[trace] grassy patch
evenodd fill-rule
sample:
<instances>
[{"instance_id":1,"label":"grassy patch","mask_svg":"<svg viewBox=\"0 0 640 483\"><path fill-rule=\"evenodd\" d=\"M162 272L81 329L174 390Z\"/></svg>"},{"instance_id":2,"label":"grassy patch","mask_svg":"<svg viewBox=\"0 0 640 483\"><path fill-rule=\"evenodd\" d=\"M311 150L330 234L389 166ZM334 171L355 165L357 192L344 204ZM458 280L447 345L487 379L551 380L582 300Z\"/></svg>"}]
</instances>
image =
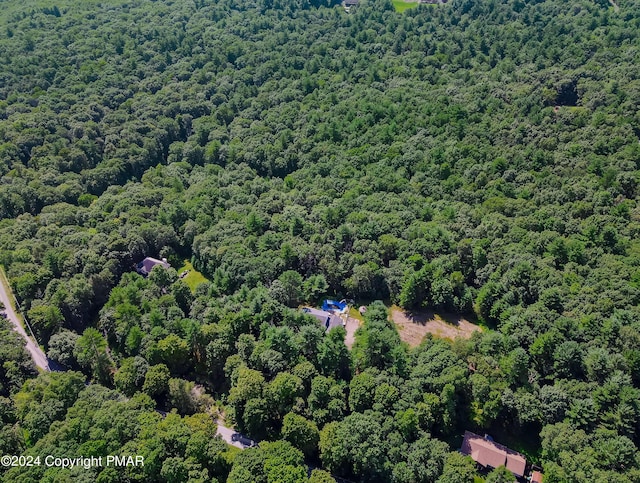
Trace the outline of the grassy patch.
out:
<instances>
[{"instance_id":1,"label":"grassy patch","mask_svg":"<svg viewBox=\"0 0 640 483\"><path fill-rule=\"evenodd\" d=\"M395 9L397 12L401 13L408 9L416 7L419 5L417 1L415 2L406 2L399 0L392 0L393 5Z\"/></svg>"},{"instance_id":2,"label":"grassy patch","mask_svg":"<svg viewBox=\"0 0 640 483\"><path fill-rule=\"evenodd\" d=\"M348 316L358 320L361 322L365 321L364 320L363 316L360 313L356 307L350 307L349 311Z\"/></svg>"},{"instance_id":3,"label":"grassy patch","mask_svg":"<svg viewBox=\"0 0 640 483\"><path fill-rule=\"evenodd\" d=\"M183 271L188 270L189 272L182 280L188 285L192 292L195 292L196 287L202 283L209 280L201 273L195 270L192 265L188 260L185 260L183 266L177 270L178 274L182 273Z\"/></svg>"}]
</instances>

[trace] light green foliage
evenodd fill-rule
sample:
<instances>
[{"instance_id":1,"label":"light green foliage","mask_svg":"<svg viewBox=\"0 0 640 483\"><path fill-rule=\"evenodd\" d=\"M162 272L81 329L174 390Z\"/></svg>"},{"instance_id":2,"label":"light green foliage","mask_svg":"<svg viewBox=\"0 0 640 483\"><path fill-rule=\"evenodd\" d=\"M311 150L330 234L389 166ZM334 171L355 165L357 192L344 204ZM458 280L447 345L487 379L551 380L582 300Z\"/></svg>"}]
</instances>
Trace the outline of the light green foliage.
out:
<instances>
[{"instance_id":1,"label":"light green foliage","mask_svg":"<svg viewBox=\"0 0 640 483\"><path fill-rule=\"evenodd\" d=\"M160 361L158 361L164 363L174 372L179 373L183 372L188 362L189 354L189 346L187 342L175 334L171 334L159 341L157 345L158 354Z\"/></svg>"},{"instance_id":2,"label":"light green foliage","mask_svg":"<svg viewBox=\"0 0 640 483\"><path fill-rule=\"evenodd\" d=\"M327 472L322 470L314 469L311 473L311 475L309 479L309 483L332 483L336 480Z\"/></svg>"},{"instance_id":3,"label":"light green foliage","mask_svg":"<svg viewBox=\"0 0 640 483\"><path fill-rule=\"evenodd\" d=\"M398 13L401 13L408 9L417 7L419 5L418 2L405 2L398 0L392 0L393 5L395 9Z\"/></svg>"},{"instance_id":4,"label":"light green foliage","mask_svg":"<svg viewBox=\"0 0 640 483\"><path fill-rule=\"evenodd\" d=\"M145 393L152 397L157 397L162 395L168 391L169 387L168 385L170 376L169 369L163 364L159 364L150 367L146 373L142 389Z\"/></svg>"},{"instance_id":5,"label":"light green foliage","mask_svg":"<svg viewBox=\"0 0 640 483\"><path fill-rule=\"evenodd\" d=\"M513 473L503 466L502 466L495 469L490 472L484 482L491 483L508 483L517 482L517 481Z\"/></svg>"},{"instance_id":6,"label":"light green foliage","mask_svg":"<svg viewBox=\"0 0 640 483\"><path fill-rule=\"evenodd\" d=\"M277 375L268 385L265 390L265 394L271 408L281 417L282 417L291 410L298 397L302 396L304 388L302 380L298 377L286 372Z\"/></svg>"},{"instance_id":7,"label":"light green foliage","mask_svg":"<svg viewBox=\"0 0 640 483\"><path fill-rule=\"evenodd\" d=\"M164 418L154 411L154 403L148 396L139 394L129 399L96 384L86 387L80 379L81 389L75 393L67 412L60 415L56 428L38 440L28 453L35 455L41 452L51 454L59 449L61 435L73 433L74 437L66 442L67 451L74 456L105 456L115 450L128 454L144 456L145 466L127 468L127 478L136 481L156 481L160 479L175 481L185 481L183 474L198 475L206 481L224 481L231 466L225 461L226 444L215 438L215 425L208 415L197 415L183 418L171 412ZM14 482L20 479L46 479L62 475L75 481L109 481L109 467L77 468L73 471L41 466L14 468L4 476ZM70 373L56 378L74 376Z\"/></svg>"},{"instance_id":8,"label":"light green foliage","mask_svg":"<svg viewBox=\"0 0 640 483\"><path fill-rule=\"evenodd\" d=\"M445 463L442 474L437 481L440 483L474 483L476 474L476 470L475 463L469 456L465 456L458 452L453 452L446 455Z\"/></svg>"},{"instance_id":9,"label":"light green foliage","mask_svg":"<svg viewBox=\"0 0 640 483\"><path fill-rule=\"evenodd\" d=\"M303 280L300 274L295 271L290 270L285 272L278 278L278 282L281 284L283 297L280 301L286 305L293 307L297 306L300 302L302 298Z\"/></svg>"},{"instance_id":10,"label":"light green foliage","mask_svg":"<svg viewBox=\"0 0 640 483\"><path fill-rule=\"evenodd\" d=\"M303 464L303 454L285 441L264 442L257 448L252 448L244 451L236 457L228 481L232 482L251 481L258 483L302 483L307 481L306 470Z\"/></svg>"},{"instance_id":11,"label":"light green foliage","mask_svg":"<svg viewBox=\"0 0 640 483\"><path fill-rule=\"evenodd\" d=\"M40 305L34 307L28 311L28 319L32 329L37 338L45 343L49 341L50 335L59 329L64 319L62 314L59 308L55 306Z\"/></svg>"},{"instance_id":12,"label":"light green foliage","mask_svg":"<svg viewBox=\"0 0 640 483\"><path fill-rule=\"evenodd\" d=\"M347 408L347 404L345 398L345 389L344 384L323 376L317 376L312 381L311 388L311 392L308 398L309 411L313 420L320 426L332 421L340 420L346 412Z\"/></svg>"},{"instance_id":13,"label":"light green foliage","mask_svg":"<svg viewBox=\"0 0 640 483\"><path fill-rule=\"evenodd\" d=\"M129 358L122 361L118 370L114 375L114 383L117 389L127 396L131 396L136 392L142 389L143 385L145 382L149 366L146 360L140 357L135 358Z\"/></svg>"},{"instance_id":14,"label":"light green foliage","mask_svg":"<svg viewBox=\"0 0 640 483\"><path fill-rule=\"evenodd\" d=\"M356 341L353 348L353 355L356 367L360 370L370 367L381 369L392 369L401 372L405 370L406 355L400 344L399 336L395 327L388 319L385 306L381 302L376 302L370 306L365 315L365 324L356 332Z\"/></svg>"},{"instance_id":15,"label":"light green foliage","mask_svg":"<svg viewBox=\"0 0 640 483\"><path fill-rule=\"evenodd\" d=\"M371 373L365 372L355 376L352 380L349 387L349 408L353 411L363 412L367 409L372 409L377 383L374 376Z\"/></svg>"},{"instance_id":16,"label":"light green foliage","mask_svg":"<svg viewBox=\"0 0 640 483\"><path fill-rule=\"evenodd\" d=\"M181 280L190 288L192 292L195 292L197 287L203 283L208 281L206 277L200 272L196 270L193 266L190 261L185 261L181 267L176 270L178 274L188 271L187 275Z\"/></svg>"},{"instance_id":17,"label":"light green foliage","mask_svg":"<svg viewBox=\"0 0 640 483\"><path fill-rule=\"evenodd\" d=\"M159 265L155 265L152 269L148 276L150 281L158 287L162 289L166 289L173 283L177 280L177 273L174 268L170 268L166 269Z\"/></svg>"},{"instance_id":18,"label":"light green foliage","mask_svg":"<svg viewBox=\"0 0 640 483\"><path fill-rule=\"evenodd\" d=\"M35 379L28 380L19 392L14 396L16 415L28 435L28 439L32 444L46 434L51 423L64 417L66 410L74 404L79 394L84 387L84 378L82 374L75 372L53 373L41 374Z\"/></svg>"},{"instance_id":19,"label":"light green foliage","mask_svg":"<svg viewBox=\"0 0 640 483\"><path fill-rule=\"evenodd\" d=\"M374 478L383 471L385 459L381 443L382 435L380 426L372 417L357 413L353 413L345 418L342 422L329 424L322 429L320 436L320 447L321 459L324 466L333 472L340 472L346 469L367 478Z\"/></svg>"}]
</instances>

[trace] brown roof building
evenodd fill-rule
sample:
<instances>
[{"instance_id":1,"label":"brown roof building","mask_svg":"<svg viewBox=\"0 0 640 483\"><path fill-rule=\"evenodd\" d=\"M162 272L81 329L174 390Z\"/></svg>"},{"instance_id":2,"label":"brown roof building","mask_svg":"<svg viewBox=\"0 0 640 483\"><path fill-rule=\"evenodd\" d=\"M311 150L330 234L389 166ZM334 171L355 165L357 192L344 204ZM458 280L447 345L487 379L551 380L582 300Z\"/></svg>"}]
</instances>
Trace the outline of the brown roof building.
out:
<instances>
[{"instance_id":1,"label":"brown roof building","mask_svg":"<svg viewBox=\"0 0 640 483\"><path fill-rule=\"evenodd\" d=\"M523 477L525 472L526 460L524 456L512 450L489 439L480 436L471 432L465 431L461 452L466 455L471 456L472 459L485 468L495 468L504 466L518 477Z\"/></svg>"},{"instance_id":2,"label":"brown roof building","mask_svg":"<svg viewBox=\"0 0 640 483\"><path fill-rule=\"evenodd\" d=\"M537 471L533 471L531 479L531 483L542 483L543 481L543 475L541 472Z\"/></svg>"}]
</instances>

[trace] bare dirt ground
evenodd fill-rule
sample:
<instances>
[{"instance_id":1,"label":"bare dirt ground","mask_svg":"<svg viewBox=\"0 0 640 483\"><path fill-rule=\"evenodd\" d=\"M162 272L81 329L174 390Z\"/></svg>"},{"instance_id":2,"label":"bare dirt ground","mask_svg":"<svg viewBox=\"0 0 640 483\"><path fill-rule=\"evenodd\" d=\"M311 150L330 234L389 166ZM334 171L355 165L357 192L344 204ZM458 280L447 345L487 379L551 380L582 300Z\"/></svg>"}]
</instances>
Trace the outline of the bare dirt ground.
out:
<instances>
[{"instance_id":1,"label":"bare dirt ground","mask_svg":"<svg viewBox=\"0 0 640 483\"><path fill-rule=\"evenodd\" d=\"M360 321L352 317L348 317L347 322L345 328L347 333L345 339L345 343L350 350L354 344L355 338L355 331L360 327L361 323Z\"/></svg>"},{"instance_id":2,"label":"bare dirt ground","mask_svg":"<svg viewBox=\"0 0 640 483\"><path fill-rule=\"evenodd\" d=\"M396 325L402 341L406 342L412 347L418 346L428 332L436 337L450 339L452 340L458 337L465 338L470 338L473 332L482 330L480 327L457 315L451 314L436 314L430 311L415 313L406 312L395 306L391 308L391 318Z\"/></svg>"}]
</instances>

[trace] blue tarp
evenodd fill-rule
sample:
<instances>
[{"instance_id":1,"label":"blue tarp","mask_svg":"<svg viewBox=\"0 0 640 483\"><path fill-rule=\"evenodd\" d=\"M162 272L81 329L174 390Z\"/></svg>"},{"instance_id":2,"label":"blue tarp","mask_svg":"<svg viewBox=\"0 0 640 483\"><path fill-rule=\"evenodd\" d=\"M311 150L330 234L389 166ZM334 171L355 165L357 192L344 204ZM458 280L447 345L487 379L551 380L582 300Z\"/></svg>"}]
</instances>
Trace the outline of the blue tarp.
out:
<instances>
[{"instance_id":1,"label":"blue tarp","mask_svg":"<svg viewBox=\"0 0 640 483\"><path fill-rule=\"evenodd\" d=\"M336 310L340 311L344 310L347 306L347 303L344 301L337 302L337 301L326 299L328 300L324 300L322 307L322 310L327 311Z\"/></svg>"}]
</instances>

